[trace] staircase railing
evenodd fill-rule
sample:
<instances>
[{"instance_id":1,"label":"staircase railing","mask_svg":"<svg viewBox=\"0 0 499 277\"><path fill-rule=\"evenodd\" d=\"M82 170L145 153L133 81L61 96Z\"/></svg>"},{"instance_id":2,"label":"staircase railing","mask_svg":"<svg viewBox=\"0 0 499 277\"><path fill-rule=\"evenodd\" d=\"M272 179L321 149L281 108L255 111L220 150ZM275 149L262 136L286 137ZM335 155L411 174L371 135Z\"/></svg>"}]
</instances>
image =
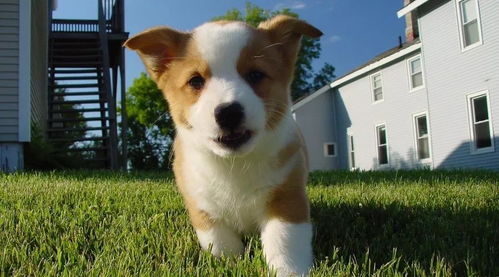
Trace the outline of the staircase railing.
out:
<instances>
[{"instance_id":1,"label":"staircase railing","mask_svg":"<svg viewBox=\"0 0 499 277\"><path fill-rule=\"evenodd\" d=\"M101 47L103 59L103 84L106 95L108 100L109 110L109 119L110 129L109 131L108 152L110 163L110 169L118 169L117 152L117 132L116 99L112 92L111 85L110 66L110 62L108 44L108 36L106 30L107 23L105 11L104 6L102 1L98 1L98 8L99 36L101 43Z\"/></svg>"},{"instance_id":2,"label":"staircase railing","mask_svg":"<svg viewBox=\"0 0 499 277\"><path fill-rule=\"evenodd\" d=\"M99 22L100 18L103 17L105 22L103 30L110 33L119 33L124 31L124 5L123 0L97 0L99 8L103 12L102 16L99 13L99 20L94 20L90 19L84 20L77 19L73 20L67 19L52 19L51 24L51 30L54 32L99 32L100 23Z\"/></svg>"}]
</instances>

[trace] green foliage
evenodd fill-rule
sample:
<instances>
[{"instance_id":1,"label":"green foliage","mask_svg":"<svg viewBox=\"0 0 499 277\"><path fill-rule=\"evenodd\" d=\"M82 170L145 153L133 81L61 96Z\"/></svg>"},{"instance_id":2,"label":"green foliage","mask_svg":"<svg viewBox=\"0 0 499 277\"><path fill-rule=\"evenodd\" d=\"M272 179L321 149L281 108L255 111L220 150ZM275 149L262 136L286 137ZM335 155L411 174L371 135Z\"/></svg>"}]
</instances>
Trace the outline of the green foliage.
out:
<instances>
[{"instance_id":1,"label":"green foliage","mask_svg":"<svg viewBox=\"0 0 499 277\"><path fill-rule=\"evenodd\" d=\"M126 100L127 110L127 121L128 125L127 134L128 158L129 164L133 169L144 169L170 168L170 149L174 134L174 129L172 120L168 112L168 107L162 93L157 87L155 83L143 72L139 77L135 79L131 87L128 88Z\"/></svg>"},{"instance_id":2,"label":"green foliage","mask_svg":"<svg viewBox=\"0 0 499 277\"><path fill-rule=\"evenodd\" d=\"M246 237L246 251L241 258L215 258L200 249L181 199L170 174L146 172L128 174L103 171L60 172L0 174L0 276L33 276L127 276L131 275L178 276L269 276L257 234ZM499 243L499 173L486 171L409 171L387 172L352 172L338 171L312 173L308 190L315 233L314 242L315 264L310 276L499 276Z\"/></svg>"},{"instance_id":3,"label":"green foliage","mask_svg":"<svg viewBox=\"0 0 499 277\"><path fill-rule=\"evenodd\" d=\"M335 77L334 72L334 67L326 63L319 72L314 73L312 66L312 61L320 57L321 47L319 39L315 39L304 37L301 44L301 48L299 52L295 70L294 79L291 85L291 94L293 101L322 87L327 84ZM247 1L244 13L236 9L232 9L228 11L222 16L215 17L214 20L232 20L243 21L252 26L257 27L259 23L268 19L278 14L284 14L298 18L298 14L292 12L288 9L284 9L277 11L271 11L263 9Z\"/></svg>"},{"instance_id":4,"label":"green foliage","mask_svg":"<svg viewBox=\"0 0 499 277\"><path fill-rule=\"evenodd\" d=\"M31 126L32 139L30 143L25 144L24 151L25 169L31 169L44 170L70 168L81 168L85 166L85 160L92 157L88 154L80 152L68 152L65 150L75 147L75 143L70 140L85 137L86 133L85 129L88 124L84 121L74 121L70 119L81 119L84 117L82 112L67 112L58 114L60 119L68 119L68 121L53 123L55 128L81 129L81 131L57 132L51 134L51 139L68 139L68 141L59 141L56 143L49 142L44 135L44 131L36 123ZM79 105L73 104L65 104L57 106L60 110L66 110L77 109ZM65 89L59 89L56 93L55 100L63 100L65 96L58 96L57 93L65 93Z\"/></svg>"}]
</instances>

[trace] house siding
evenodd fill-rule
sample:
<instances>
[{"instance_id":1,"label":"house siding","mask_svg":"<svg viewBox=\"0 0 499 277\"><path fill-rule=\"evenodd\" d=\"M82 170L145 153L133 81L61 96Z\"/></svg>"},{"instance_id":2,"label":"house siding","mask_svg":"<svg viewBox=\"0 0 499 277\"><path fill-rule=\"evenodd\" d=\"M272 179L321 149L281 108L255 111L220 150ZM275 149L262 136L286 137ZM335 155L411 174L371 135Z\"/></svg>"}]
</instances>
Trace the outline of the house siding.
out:
<instances>
[{"instance_id":1,"label":"house siding","mask_svg":"<svg viewBox=\"0 0 499 277\"><path fill-rule=\"evenodd\" d=\"M455 0L450 1L435 1L425 6L420 12L419 24L425 63L427 71L427 86L429 93L429 109L433 148L433 160L436 168L478 168L499 169L499 27L499 0L478 0L480 11L483 45L474 48L463 52L461 48L458 17ZM470 148L471 139L467 95L485 90L489 92L490 111L495 142L495 152L472 155Z\"/></svg>"},{"instance_id":2,"label":"house siding","mask_svg":"<svg viewBox=\"0 0 499 277\"><path fill-rule=\"evenodd\" d=\"M48 109L47 97L47 79L48 40L48 14L49 12L47 0L33 1L31 7L32 12L31 31L31 103L31 115L32 123L36 124L39 127L43 134L45 134L44 130L46 129Z\"/></svg>"},{"instance_id":3,"label":"house siding","mask_svg":"<svg viewBox=\"0 0 499 277\"><path fill-rule=\"evenodd\" d=\"M340 159L339 168L348 169L348 154L347 133L352 133L354 138L356 168L364 170L391 168L411 168L421 166L416 156L414 127L413 122L413 115L427 110L427 95L425 87L410 93L407 65L407 60L419 53L414 52L380 69L368 73L355 80L336 89L336 94L335 108L337 116L340 152ZM388 145L389 161L388 165L378 166L376 126L383 123L386 127ZM382 73L383 102L373 103L371 83L371 75L378 72Z\"/></svg>"},{"instance_id":4,"label":"house siding","mask_svg":"<svg viewBox=\"0 0 499 277\"><path fill-rule=\"evenodd\" d=\"M325 92L305 105L293 111L293 115L303 135L305 143L307 148L309 164L309 168L311 171L318 170L329 170L337 167L337 157L325 157L324 152L324 143L329 142L336 142L336 151L338 151L338 143L336 137L336 122L334 117L333 100L333 95L329 92Z\"/></svg>"},{"instance_id":5,"label":"house siding","mask_svg":"<svg viewBox=\"0 0 499 277\"><path fill-rule=\"evenodd\" d=\"M17 0L0 0L0 91L0 142L13 142L18 141L18 84L19 52L19 4Z\"/></svg>"}]
</instances>

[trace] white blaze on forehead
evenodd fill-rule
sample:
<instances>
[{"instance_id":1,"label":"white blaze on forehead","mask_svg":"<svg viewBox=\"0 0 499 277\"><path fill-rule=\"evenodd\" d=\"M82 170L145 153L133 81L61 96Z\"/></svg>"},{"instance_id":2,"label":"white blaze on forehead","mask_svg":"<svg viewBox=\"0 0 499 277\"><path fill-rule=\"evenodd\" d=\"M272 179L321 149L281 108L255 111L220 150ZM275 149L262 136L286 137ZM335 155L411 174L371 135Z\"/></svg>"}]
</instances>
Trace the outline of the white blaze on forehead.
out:
<instances>
[{"instance_id":1,"label":"white blaze on forehead","mask_svg":"<svg viewBox=\"0 0 499 277\"><path fill-rule=\"evenodd\" d=\"M194 40L203 59L206 60L211 70L214 75L226 74L228 70L235 72L238 58L242 49L246 46L250 36L250 30L248 26L242 23L238 22L227 23L223 24L214 22L204 24L194 30Z\"/></svg>"}]
</instances>

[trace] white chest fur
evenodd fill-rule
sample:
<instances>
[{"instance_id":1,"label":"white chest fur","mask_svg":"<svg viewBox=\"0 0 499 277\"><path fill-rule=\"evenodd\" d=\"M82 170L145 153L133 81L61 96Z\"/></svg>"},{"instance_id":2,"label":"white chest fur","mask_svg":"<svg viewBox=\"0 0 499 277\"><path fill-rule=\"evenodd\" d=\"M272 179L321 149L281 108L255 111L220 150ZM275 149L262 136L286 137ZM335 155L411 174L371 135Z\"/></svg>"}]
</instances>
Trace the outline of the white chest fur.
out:
<instances>
[{"instance_id":1,"label":"white chest fur","mask_svg":"<svg viewBox=\"0 0 499 277\"><path fill-rule=\"evenodd\" d=\"M277 161L279 150L287 144L293 138L290 134L294 132L293 127L288 120L284 120L283 124L271 133L262 138L260 143L254 151L242 157L221 158L208 150L201 150L196 147L185 147L182 152L184 161L182 169L185 190L194 200L198 208L207 212L215 219L222 220L228 225L241 232L248 232L256 230L265 218L266 206L273 188L282 183L291 169L291 161L288 165L277 167Z\"/></svg>"}]
</instances>

